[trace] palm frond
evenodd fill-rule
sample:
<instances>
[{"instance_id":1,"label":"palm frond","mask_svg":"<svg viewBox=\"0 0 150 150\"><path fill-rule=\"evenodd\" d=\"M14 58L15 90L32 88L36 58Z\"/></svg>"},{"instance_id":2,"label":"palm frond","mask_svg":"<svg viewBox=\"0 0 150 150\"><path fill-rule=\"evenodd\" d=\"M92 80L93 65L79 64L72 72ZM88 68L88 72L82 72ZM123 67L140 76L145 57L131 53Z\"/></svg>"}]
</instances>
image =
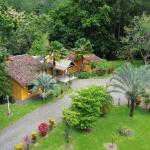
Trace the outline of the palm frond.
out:
<instances>
[{"instance_id":1,"label":"palm frond","mask_svg":"<svg viewBox=\"0 0 150 150\"><path fill-rule=\"evenodd\" d=\"M111 80L109 87L113 87L117 89L118 90L114 90L118 92L129 93L134 97L135 97L139 96L142 91L150 85L150 67L148 66L142 66L138 68L136 68L132 65L129 63L127 63L115 72L114 75ZM112 91L114 91L113 89Z\"/></svg>"}]
</instances>

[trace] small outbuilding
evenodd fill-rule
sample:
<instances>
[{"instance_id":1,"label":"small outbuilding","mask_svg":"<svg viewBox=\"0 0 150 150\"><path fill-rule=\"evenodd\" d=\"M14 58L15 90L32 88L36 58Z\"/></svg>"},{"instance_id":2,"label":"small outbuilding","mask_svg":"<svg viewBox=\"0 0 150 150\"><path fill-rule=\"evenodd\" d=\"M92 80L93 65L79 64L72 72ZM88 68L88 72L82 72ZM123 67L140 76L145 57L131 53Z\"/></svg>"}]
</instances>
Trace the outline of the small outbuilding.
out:
<instances>
[{"instance_id":1,"label":"small outbuilding","mask_svg":"<svg viewBox=\"0 0 150 150\"><path fill-rule=\"evenodd\" d=\"M97 62L101 60L102 59L94 54L89 54L91 55L86 55L84 56L83 65L83 71L90 72L90 73L94 70L91 68L91 64L94 62Z\"/></svg>"}]
</instances>

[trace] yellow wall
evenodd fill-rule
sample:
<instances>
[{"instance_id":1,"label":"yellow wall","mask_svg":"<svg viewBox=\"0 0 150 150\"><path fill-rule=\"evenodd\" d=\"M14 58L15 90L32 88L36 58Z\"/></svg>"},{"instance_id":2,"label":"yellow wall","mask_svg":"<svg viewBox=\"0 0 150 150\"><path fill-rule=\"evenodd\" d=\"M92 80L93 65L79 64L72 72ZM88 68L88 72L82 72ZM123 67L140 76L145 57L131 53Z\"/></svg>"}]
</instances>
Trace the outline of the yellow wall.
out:
<instances>
[{"instance_id":1,"label":"yellow wall","mask_svg":"<svg viewBox=\"0 0 150 150\"><path fill-rule=\"evenodd\" d=\"M52 68L49 68L48 70L48 74L51 75L52 75Z\"/></svg>"},{"instance_id":2,"label":"yellow wall","mask_svg":"<svg viewBox=\"0 0 150 150\"><path fill-rule=\"evenodd\" d=\"M11 79L12 85L12 96L16 99L18 99L22 100L22 93L21 95L22 88L17 82Z\"/></svg>"},{"instance_id":3,"label":"yellow wall","mask_svg":"<svg viewBox=\"0 0 150 150\"><path fill-rule=\"evenodd\" d=\"M67 73L74 73L80 71L81 71L82 65L82 61L81 60L73 62L75 63L75 66L73 66L67 69Z\"/></svg>"},{"instance_id":4,"label":"yellow wall","mask_svg":"<svg viewBox=\"0 0 150 150\"><path fill-rule=\"evenodd\" d=\"M15 99L19 100L23 100L21 101L26 100L40 93L39 91L35 92L31 94L28 92L28 88L26 86L25 88L18 84L15 80L11 79L12 85L12 95Z\"/></svg>"},{"instance_id":5,"label":"yellow wall","mask_svg":"<svg viewBox=\"0 0 150 150\"><path fill-rule=\"evenodd\" d=\"M90 72L91 74L92 70L90 64L90 62L86 60L84 60L83 63L84 67L83 71Z\"/></svg>"}]
</instances>

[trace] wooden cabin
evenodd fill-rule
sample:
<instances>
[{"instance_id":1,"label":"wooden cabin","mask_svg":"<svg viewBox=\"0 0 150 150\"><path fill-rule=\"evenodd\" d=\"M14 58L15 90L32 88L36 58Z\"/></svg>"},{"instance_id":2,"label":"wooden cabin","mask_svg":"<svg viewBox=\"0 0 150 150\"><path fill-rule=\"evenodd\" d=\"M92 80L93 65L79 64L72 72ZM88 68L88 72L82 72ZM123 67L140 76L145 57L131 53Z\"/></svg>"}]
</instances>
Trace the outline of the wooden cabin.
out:
<instances>
[{"instance_id":1,"label":"wooden cabin","mask_svg":"<svg viewBox=\"0 0 150 150\"><path fill-rule=\"evenodd\" d=\"M29 99L38 94L40 94L40 91L38 91L31 93L31 89L30 84L33 80L35 80L38 75L43 72L43 62L38 59L27 54L23 54L25 55L21 55L13 56L9 57L6 61L6 67L8 74L9 77L12 83L12 95L15 99L24 101L25 100ZM77 59L74 53L70 53L66 58L56 62L55 70L57 76L63 76L71 74L76 72L83 71L92 72L92 69L90 65L93 62L99 61L100 59L99 57L93 54L84 56L84 59ZM47 63L48 74L52 75L53 67L51 60L50 59Z\"/></svg>"},{"instance_id":2,"label":"wooden cabin","mask_svg":"<svg viewBox=\"0 0 150 150\"><path fill-rule=\"evenodd\" d=\"M84 56L83 65L83 71L85 71L90 73L94 70L91 68L91 63L96 62L101 60L101 58L100 58L94 54L89 54L91 55L86 55Z\"/></svg>"}]
</instances>

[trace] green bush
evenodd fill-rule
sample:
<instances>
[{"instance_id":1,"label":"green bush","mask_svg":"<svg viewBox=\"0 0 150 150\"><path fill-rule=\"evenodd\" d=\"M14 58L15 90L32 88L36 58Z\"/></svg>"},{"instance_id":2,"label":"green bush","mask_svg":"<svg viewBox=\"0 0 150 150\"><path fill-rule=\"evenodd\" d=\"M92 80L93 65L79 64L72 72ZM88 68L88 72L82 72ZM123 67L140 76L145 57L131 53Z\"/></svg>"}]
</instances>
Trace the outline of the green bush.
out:
<instances>
[{"instance_id":1,"label":"green bush","mask_svg":"<svg viewBox=\"0 0 150 150\"><path fill-rule=\"evenodd\" d=\"M113 70L112 64L108 61L105 59L103 59L97 62L92 63L91 66L93 68L95 68L98 75L105 75L103 74L108 73L110 68L112 68ZM111 71L110 73L112 73Z\"/></svg>"},{"instance_id":2,"label":"green bush","mask_svg":"<svg viewBox=\"0 0 150 150\"><path fill-rule=\"evenodd\" d=\"M108 69L111 65L107 60L103 59L97 62L92 63L91 66L95 66L96 69L99 69L107 71Z\"/></svg>"},{"instance_id":3,"label":"green bush","mask_svg":"<svg viewBox=\"0 0 150 150\"><path fill-rule=\"evenodd\" d=\"M133 133L132 129L128 128L125 127L125 128L122 127L117 129L117 133L121 136L127 137L133 135Z\"/></svg>"},{"instance_id":4,"label":"green bush","mask_svg":"<svg viewBox=\"0 0 150 150\"><path fill-rule=\"evenodd\" d=\"M86 79L90 78L91 74L87 72L79 72L81 73L77 74L77 77L80 79Z\"/></svg>"},{"instance_id":5,"label":"green bush","mask_svg":"<svg viewBox=\"0 0 150 150\"><path fill-rule=\"evenodd\" d=\"M105 97L101 100L100 111L101 116L102 116L106 115L111 109L112 107L112 103L113 99L112 101L112 96L106 92L105 91L105 95L102 97Z\"/></svg>"},{"instance_id":6,"label":"green bush","mask_svg":"<svg viewBox=\"0 0 150 150\"><path fill-rule=\"evenodd\" d=\"M106 90L105 88L98 86L91 86L85 89L82 89L77 92L77 94L72 97L72 106L68 109L64 111L63 116L64 120L71 126L73 126L79 129L86 130L92 128L95 122L100 115L107 112L106 109L112 102L109 95ZM109 98L109 102L107 102L108 100Z\"/></svg>"}]
</instances>

